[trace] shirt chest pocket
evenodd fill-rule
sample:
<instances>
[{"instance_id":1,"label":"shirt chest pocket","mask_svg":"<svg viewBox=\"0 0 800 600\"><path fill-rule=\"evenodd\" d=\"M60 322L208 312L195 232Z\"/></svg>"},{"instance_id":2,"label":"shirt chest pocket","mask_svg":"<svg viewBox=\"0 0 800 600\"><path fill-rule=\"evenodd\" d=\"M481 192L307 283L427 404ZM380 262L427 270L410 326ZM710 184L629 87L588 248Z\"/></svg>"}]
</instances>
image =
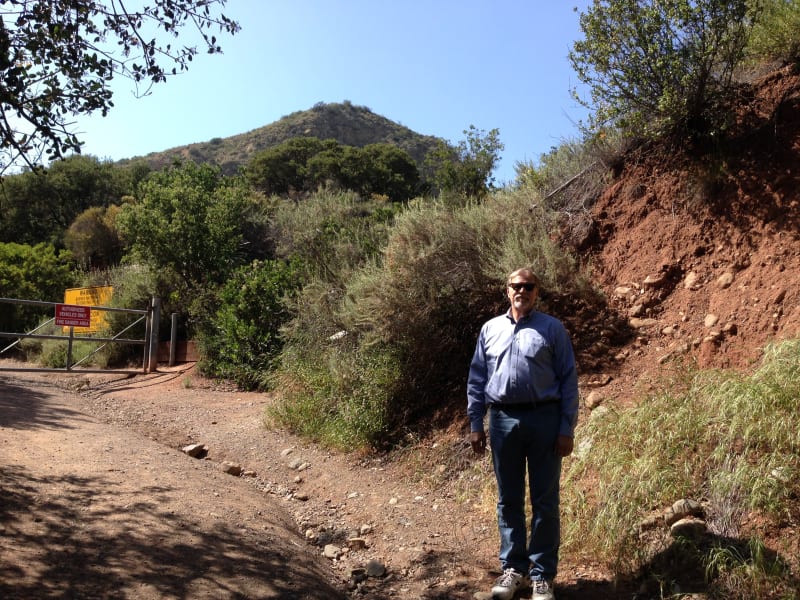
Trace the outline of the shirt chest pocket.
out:
<instances>
[{"instance_id":1,"label":"shirt chest pocket","mask_svg":"<svg viewBox=\"0 0 800 600\"><path fill-rule=\"evenodd\" d=\"M533 360L545 358L551 354L551 350L547 341L540 333L532 329L523 329L515 333L515 344L517 345L520 355L524 356L528 359Z\"/></svg>"}]
</instances>

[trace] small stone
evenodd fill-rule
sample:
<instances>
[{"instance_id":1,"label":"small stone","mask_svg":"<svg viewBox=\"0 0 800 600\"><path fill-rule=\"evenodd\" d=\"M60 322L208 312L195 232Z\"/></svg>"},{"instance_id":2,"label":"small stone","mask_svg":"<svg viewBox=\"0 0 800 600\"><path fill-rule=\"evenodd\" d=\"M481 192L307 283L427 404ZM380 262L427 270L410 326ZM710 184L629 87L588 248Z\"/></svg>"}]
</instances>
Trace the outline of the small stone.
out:
<instances>
[{"instance_id":1,"label":"small stone","mask_svg":"<svg viewBox=\"0 0 800 600\"><path fill-rule=\"evenodd\" d=\"M333 560L337 559L341 556L342 552L339 547L332 544L325 544L323 551L323 556Z\"/></svg>"},{"instance_id":2,"label":"small stone","mask_svg":"<svg viewBox=\"0 0 800 600\"><path fill-rule=\"evenodd\" d=\"M608 407L601 405L591 411L591 418L596 419L601 417L609 413Z\"/></svg>"},{"instance_id":3,"label":"small stone","mask_svg":"<svg viewBox=\"0 0 800 600\"><path fill-rule=\"evenodd\" d=\"M624 298L631 294L633 290L627 286L618 286L614 291L614 295L621 298Z\"/></svg>"},{"instance_id":4,"label":"small stone","mask_svg":"<svg viewBox=\"0 0 800 600\"><path fill-rule=\"evenodd\" d=\"M770 475L774 478L783 483L789 483L790 479L790 472L788 468L784 467L776 467L771 471Z\"/></svg>"},{"instance_id":5,"label":"small stone","mask_svg":"<svg viewBox=\"0 0 800 600\"><path fill-rule=\"evenodd\" d=\"M648 288L656 288L661 286L665 281L665 275L662 273L655 275L648 275L643 282L643 287Z\"/></svg>"},{"instance_id":6,"label":"small stone","mask_svg":"<svg viewBox=\"0 0 800 600\"><path fill-rule=\"evenodd\" d=\"M733 273L729 272L726 272L717 279L717 284L721 289L725 289L729 287L733 283L734 277Z\"/></svg>"},{"instance_id":7,"label":"small stone","mask_svg":"<svg viewBox=\"0 0 800 600\"><path fill-rule=\"evenodd\" d=\"M366 572L369 577L378 578L383 577L386 572L386 567L379 561L375 559L371 559L366 566Z\"/></svg>"},{"instance_id":8,"label":"small stone","mask_svg":"<svg viewBox=\"0 0 800 600\"><path fill-rule=\"evenodd\" d=\"M371 532L373 528L372 529L372 525L364 524L360 527L359 531L360 535L365 535Z\"/></svg>"},{"instance_id":9,"label":"small stone","mask_svg":"<svg viewBox=\"0 0 800 600\"><path fill-rule=\"evenodd\" d=\"M645 312L645 307L642 303L637 303L630 308L628 312L629 317L635 318L636 317L641 317Z\"/></svg>"},{"instance_id":10,"label":"small stone","mask_svg":"<svg viewBox=\"0 0 800 600\"><path fill-rule=\"evenodd\" d=\"M183 447L181 451L193 458L200 458L207 452L207 448L204 444L194 443Z\"/></svg>"},{"instance_id":11,"label":"small stone","mask_svg":"<svg viewBox=\"0 0 800 600\"><path fill-rule=\"evenodd\" d=\"M670 509L672 513L678 515L682 518L688 516L702 516L704 512L702 506L698 501L691 499L680 499L673 503Z\"/></svg>"},{"instance_id":12,"label":"small stone","mask_svg":"<svg viewBox=\"0 0 800 600\"><path fill-rule=\"evenodd\" d=\"M656 319L648 318L630 318L629 322L632 327L636 329L657 325L658 321Z\"/></svg>"},{"instance_id":13,"label":"small stone","mask_svg":"<svg viewBox=\"0 0 800 600\"><path fill-rule=\"evenodd\" d=\"M242 474L243 469L240 465L228 461L224 461L221 465L221 468L223 472L234 476L238 476Z\"/></svg>"},{"instance_id":14,"label":"small stone","mask_svg":"<svg viewBox=\"0 0 800 600\"><path fill-rule=\"evenodd\" d=\"M676 522L670 527L670 531L673 537L678 538L680 537L694 539L701 537L706 533L707 529L706 523L701 519L694 517L687 517Z\"/></svg>"},{"instance_id":15,"label":"small stone","mask_svg":"<svg viewBox=\"0 0 800 600\"><path fill-rule=\"evenodd\" d=\"M597 391L593 391L588 394L585 403L587 408L591 410L595 409L602 403L603 399L602 395Z\"/></svg>"},{"instance_id":16,"label":"small stone","mask_svg":"<svg viewBox=\"0 0 800 600\"><path fill-rule=\"evenodd\" d=\"M609 384L612 380L611 375L603 373L594 376L585 384L589 387L603 387Z\"/></svg>"},{"instance_id":17,"label":"small stone","mask_svg":"<svg viewBox=\"0 0 800 600\"><path fill-rule=\"evenodd\" d=\"M355 583L359 583L367 579L368 577L366 569L359 567L351 569L350 575L350 579Z\"/></svg>"},{"instance_id":18,"label":"small stone","mask_svg":"<svg viewBox=\"0 0 800 600\"><path fill-rule=\"evenodd\" d=\"M350 549L355 550L365 549L367 546L366 539L358 537L354 537L347 540L347 544Z\"/></svg>"},{"instance_id":19,"label":"small stone","mask_svg":"<svg viewBox=\"0 0 800 600\"><path fill-rule=\"evenodd\" d=\"M297 492L292 496L296 499L300 501L307 501L309 500L309 496L307 493L303 492Z\"/></svg>"},{"instance_id":20,"label":"small stone","mask_svg":"<svg viewBox=\"0 0 800 600\"><path fill-rule=\"evenodd\" d=\"M705 327L710 328L717 324L719 320L718 316L714 314L707 314L704 320L704 323Z\"/></svg>"}]
</instances>

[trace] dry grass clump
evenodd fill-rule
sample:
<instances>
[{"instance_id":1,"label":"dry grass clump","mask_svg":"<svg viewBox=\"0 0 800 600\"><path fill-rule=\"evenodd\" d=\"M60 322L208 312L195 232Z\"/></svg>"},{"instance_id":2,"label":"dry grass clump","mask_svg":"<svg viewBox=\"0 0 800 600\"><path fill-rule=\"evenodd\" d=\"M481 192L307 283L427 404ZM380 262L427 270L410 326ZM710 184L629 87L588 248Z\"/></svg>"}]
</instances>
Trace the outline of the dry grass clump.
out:
<instances>
[{"instance_id":1,"label":"dry grass clump","mask_svg":"<svg viewBox=\"0 0 800 600\"><path fill-rule=\"evenodd\" d=\"M672 383L662 393L643 400L635 409L596 413L580 429L577 436L585 440L575 459L568 464L564 477L565 546L567 551L586 552L616 565L620 573L643 572L650 577L679 580L680 576L664 557L693 557L694 565L705 565L711 588L722 588L720 597L745 599L743 577L750 589L769 589L757 597L778 599L793 577L775 551L764 553L750 550L764 545L762 540L749 541L740 529L744 517L754 512L777 524L796 512L800 489L800 424L796 405L800 392L800 340L768 347L762 366L751 376L719 371L700 371L679 386ZM710 536L686 548L666 533L650 546L643 544L640 525L646 517L663 511L680 498L692 498L704 503Z\"/></svg>"}]
</instances>

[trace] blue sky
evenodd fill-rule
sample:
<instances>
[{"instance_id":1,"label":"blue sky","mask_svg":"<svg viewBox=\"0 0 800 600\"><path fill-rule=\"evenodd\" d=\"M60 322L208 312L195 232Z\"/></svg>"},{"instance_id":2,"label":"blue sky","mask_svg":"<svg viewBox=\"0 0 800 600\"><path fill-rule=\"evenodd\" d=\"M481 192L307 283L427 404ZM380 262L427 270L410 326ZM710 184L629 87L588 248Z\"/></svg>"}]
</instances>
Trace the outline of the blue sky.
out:
<instances>
[{"instance_id":1,"label":"blue sky","mask_svg":"<svg viewBox=\"0 0 800 600\"><path fill-rule=\"evenodd\" d=\"M536 161L553 146L578 135L577 125L588 113L571 96L570 90L579 84L566 56L576 38L580 37L579 15L592 0L230 0L222 12L240 22L243 30L233 37L220 36L224 54L197 56L187 72L154 87L150 96L135 98L130 80L114 80L114 107L105 118L98 114L78 119L75 129L84 142L83 153L114 161L218 137L228 137L267 125L293 112L308 109L318 102L353 102L422 134L433 135L457 144L471 124L485 132L497 128L504 147L495 175L498 184L513 181L517 161Z\"/></svg>"}]
</instances>

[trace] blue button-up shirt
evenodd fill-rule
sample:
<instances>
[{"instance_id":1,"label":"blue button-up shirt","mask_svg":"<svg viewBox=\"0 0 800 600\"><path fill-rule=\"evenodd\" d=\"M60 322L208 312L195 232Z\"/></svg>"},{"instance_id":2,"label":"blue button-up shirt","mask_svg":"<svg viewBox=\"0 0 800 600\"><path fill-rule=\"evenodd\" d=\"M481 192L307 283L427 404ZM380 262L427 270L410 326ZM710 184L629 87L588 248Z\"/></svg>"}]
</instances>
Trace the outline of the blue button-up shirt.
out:
<instances>
[{"instance_id":1,"label":"blue button-up shirt","mask_svg":"<svg viewBox=\"0 0 800 600\"><path fill-rule=\"evenodd\" d=\"M577 418L579 397L576 366L572 345L567 331L559 320L542 312L535 311L515 322L510 312L487 321L480 331L470 369L467 386L468 408L471 431L483 431L483 420L489 404L520 404L559 402L561 414L560 435L573 437Z\"/></svg>"}]
</instances>

